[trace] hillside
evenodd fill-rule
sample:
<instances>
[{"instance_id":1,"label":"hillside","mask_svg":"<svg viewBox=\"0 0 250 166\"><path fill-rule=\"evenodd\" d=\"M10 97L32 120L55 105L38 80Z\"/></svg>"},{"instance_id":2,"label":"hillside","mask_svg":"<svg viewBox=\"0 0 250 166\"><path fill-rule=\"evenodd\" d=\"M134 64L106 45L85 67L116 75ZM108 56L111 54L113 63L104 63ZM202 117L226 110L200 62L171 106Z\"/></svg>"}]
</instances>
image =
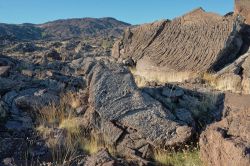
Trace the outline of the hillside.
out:
<instances>
[{"instance_id":1,"label":"hillside","mask_svg":"<svg viewBox=\"0 0 250 166\"><path fill-rule=\"evenodd\" d=\"M93 18L82 18L80 19L72 19L58 20L37 25L33 24L22 24L18 25L10 24L0 24L0 37L10 36L15 38L18 40L26 40L57 39L57 40L78 37L82 38L98 36L108 37L112 36L117 37L121 35L123 29L131 24L123 22L117 20L113 18L99 18L101 19Z\"/></svg>"}]
</instances>

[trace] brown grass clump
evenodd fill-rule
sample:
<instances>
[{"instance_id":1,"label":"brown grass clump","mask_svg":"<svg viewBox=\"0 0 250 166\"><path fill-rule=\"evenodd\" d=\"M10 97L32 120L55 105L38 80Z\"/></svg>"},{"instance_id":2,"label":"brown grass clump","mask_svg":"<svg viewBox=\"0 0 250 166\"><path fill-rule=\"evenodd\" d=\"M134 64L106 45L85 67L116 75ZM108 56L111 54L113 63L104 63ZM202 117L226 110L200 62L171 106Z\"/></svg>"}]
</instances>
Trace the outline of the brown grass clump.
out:
<instances>
[{"instance_id":1,"label":"brown grass clump","mask_svg":"<svg viewBox=\"0 0 250 166\"><path fill-rule=\"evenodd\" d=\"M135 68L130 68L131 73L134 75L135 81L138 87L144 87L146 86L148 82L155 81L159 83L164 83L179 82L183 82L186 80L197 77L198 75L192 72L184 71L180 72L174 71L162 72L164 71L149 71L151 70L143 71L139 71Z\"/></svg>"},{"instance_id":2,"label":"brown grass clump","mask_svg":"<svg viewBox=\"0 0 250 166\"><path fill-rule=\"evenodd\" d=\"M92 142L88 142L86 138L88 133L86 131L84 127L82 118L76 116L75 109L79 107L81 104L80 98L79 100L76 95L72 93L67 94L62 96L59 104L52 103L48 106L47 106L40 110L37 116L37 125L36 129L38 132L46 141L47 146L51 149L51 152L53 160L53 164L60 165L66 165L77 156L79 151L86 150L81 147L90 147L91 149L89 152L96 152L96 150L92 150L93 149L96 149L96 145Z\"/></svg>"},{"instance_id":3,"label":"brown grass clump","mask_svg":"<svg viewBox=\"0 0 250 166\"><path fill-rule=\"evenodd\" d=\"M213 73L203 73L202 78L212 87L217 90L226 91L230 91L236 93L240 93L242 91L241 80L240 76L231 74L225 74L221 76L219 76Z\"/></svg>"}]
</instances>

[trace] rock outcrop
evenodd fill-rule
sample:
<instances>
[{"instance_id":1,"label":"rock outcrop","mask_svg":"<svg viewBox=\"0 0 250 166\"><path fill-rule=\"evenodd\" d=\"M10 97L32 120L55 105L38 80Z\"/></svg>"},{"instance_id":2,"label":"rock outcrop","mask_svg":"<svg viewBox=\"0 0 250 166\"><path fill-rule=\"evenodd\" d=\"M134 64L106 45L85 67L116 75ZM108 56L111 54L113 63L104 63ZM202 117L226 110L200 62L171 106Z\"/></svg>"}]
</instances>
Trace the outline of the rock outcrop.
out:
<instances>
[{"instance_id":1,"label":"rock outcrop","mask_svg":"<svg viewBox=\"0 0 250 166\"><path fill-rule=\"evenodd\" d=\"M185 122L177 120L177 119L171 111L166 109L157 101L145 93L140 91L137 87L132 76L128 70L120 65L103 61L98 61L91 59L85 59L83 62L82 68L86 76L89 88L89 99L90 107L89 111L95 111L95 117L87 124L93 124L98 131L101 132L108 144L116 147L119 152L131 155L134 150L142 157L146 158L151 148L162 148L160 149L179 146L188 141L192 137L193 131Z\"/></svg>"},{"instance_id":2,"label":"rock outcrop","mask_svg":"<svg viewBox=\"0 0 250 166\"><path fill-rule=\"evenodd\" d=\"M225 100L225 110L224 114L225 118L221 121L213 124L207 128L205 132L203 132L200 138L201 157L205 164L209 166L218 165L224 166L231 165L237 165L246 166L250 165L250 128L249 130L250 120L249 115L250 111L249 109L250 105L249 104L250 96L244 96L228 94Z\"/></svg>"},{"instance_id":3,"label":"rock outcrop","mask_svg":"<svg viewBox=\"0 0 250 166\"><path fill-rule=\"evenodd\" d=\"M248 0L235 0L235 14L238 14L244 17L246 24L250 24L250 1Z\"/></svg>"},{"instance_id":4,"label":"rock outcrop","mask_svg":"<svg viewBox=\"0 0 250 166\"><path fill-rule=\"evenodd\" d=\"M242 42L239 32L241 29L242 21L240 17L236 17L232 15L221 16L213 13L206 13L203 9L199 8L183 16L170 21L166 20L161 21L129 28L125 32L123 39L116 42L113 48L113 56L117 58L125 58L132 57L137 63L137 69L139 73L145 73L153 71L154 75L158 72L187 72L191 71L195 72L210 71L216 71L220 69L237 58L237 54L241 48ZM146 73L144 77L148 77Z\"/></svg>"},{"instance_id":5,"label":"rock outcrop","mask_svg":"<svg viewBox=\"0 0 250 166\"><path fill-rule=\"evenodd\" d=\"M244 54L242 55L231 64L227 66L218 72L216 73L217 77L217 83L219 87L220 85L221 90L229 90L235 92L247 94L250 94L250 50L249 50Z\"/></svg>"}]
</instances>

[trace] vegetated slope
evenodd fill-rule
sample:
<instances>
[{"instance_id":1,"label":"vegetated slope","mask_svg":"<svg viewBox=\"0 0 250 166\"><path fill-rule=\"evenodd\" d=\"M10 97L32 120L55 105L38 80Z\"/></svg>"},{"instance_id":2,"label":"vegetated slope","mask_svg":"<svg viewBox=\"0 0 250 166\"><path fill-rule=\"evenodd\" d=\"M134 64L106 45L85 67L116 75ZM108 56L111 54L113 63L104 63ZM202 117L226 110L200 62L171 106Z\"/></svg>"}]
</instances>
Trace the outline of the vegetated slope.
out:
<instances>
[{"instance_id":1,"label":"vegetated slope","mask_svg":"<svg viewBox=\"0 0 250 166\"><path fill-rule=\"evenodd\" d=\"M7 24L1 23L0 26L0 35L1 39L10 39L15 40L13 39L26 40L34 40L41 39L41 35L42 29L41 29L37 27L36 28L34 24L23 24L19 25L13 24Z\"/></svg>"},{"instance_id":2,"label":"vegetated slope","mask_svg":"<svg viewBox=\"0 0 250 166\"><path fill-rule=\"evenodd\" d=\"M116 37L120 35L125 27L129 26L129 24L119 21L113 18L99 18L101 19L93 18L82 18L80 19L72 19L58 20L42 24L37 25L33 24L22 24L18 25L10 24L0 24L0 37L11 36L19 40L28 40L51 39L56 39L54 40L66 39L76 37L90 37L101 36L108 37L112 36Z\"/></svg>"},{"instance_id":3,"label":"vegetated slope","mask_svg":"<svg viewBox=\"0 0 250 166\"><path fill-rule=\"evenodd\" d=\"M53 38L51 39L61 38L84 37L105 36L112 36L116 37L120 35L125 27L129 26L129 24L119 21L113 18L102 18L98 19L92 18L83 18L81 19L75 19L59 20L39 25L37 26L44 30L43 31L43 36L44 34L46 38Z\"/></svg>"},{"instance_id":4,"label":"vegetated slope","mask_svg":"<svg viewBox=\"0 0 250 166\"><path fill-rule=\"evenodd\" d=\"M170 21L169 20L157 22L150 24L146 24L136 27L127 29L122 40L115 44L113 51L113 56L125 58L131 57L136 61L140 61L151 65L144 65L144 69L154 66L160 70L169 71L167 70L184 71L200 71L217 70L236 58L236 56L239 51L242 44L242 40L239 33L242 22L238 16L238 18L232 15L221 16L213 13L209 13L200 8L199 8L183 16Z\"/></svg>"}]
</instances>

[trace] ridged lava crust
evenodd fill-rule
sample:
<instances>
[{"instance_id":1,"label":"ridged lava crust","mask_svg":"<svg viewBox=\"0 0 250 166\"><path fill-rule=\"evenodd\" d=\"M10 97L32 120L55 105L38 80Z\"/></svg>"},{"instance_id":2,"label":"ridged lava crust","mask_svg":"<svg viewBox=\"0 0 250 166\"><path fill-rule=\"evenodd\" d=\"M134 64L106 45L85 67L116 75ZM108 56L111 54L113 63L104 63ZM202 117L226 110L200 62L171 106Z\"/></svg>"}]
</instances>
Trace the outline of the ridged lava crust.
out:
<instances>
[{"instance_id":1,"label":"ridged lava crust","mask_svg":"<svg viewBox=\"0 0 250 166\"><path fill-rule=\"evenodd\" d=\"M168 147L177 146L189 140L192 136L193 129L185 124L178 123L174 115L168 110L163 108L160 103L155 100L145 93L140 92L136 86L131 74L124 68L118 65L114 64L93 61L92 59L86 59L83 64L83 66L89 86L89 101L91 106L97 113L100 116L102 125L101 126L103 134L109 137L108 139L115 144L120 143L116 146L129 146L129 140L133 140L132 146L135 146L135 150L139 146L138 142L145 142L142 144L149 144L155 147ZM140 139L136 140L130 135L139 135ZM125 135L123 134L126 129L127 130ZM124 130L117 133L120 129ZM104 128L109 125L108 129ZM127 131L131 128L131 132ZM114 126L121 126L118 128ZM130 139L126 138L130 136Z\"/></svg>"},{"instance_id":2,"label":"ridged lava crust","mask_svg":"<svg viewBox=\"0 0 250 166\"><path fill-rule=\"evenodd\" d=\"M178 71L197 71L218 70L226 64L234 60L242 44L242 40L238 34L242 22L239 17L231 16L233 15L221 16L215 14L206 12L200 8L199 8L183 16L170 21L169 20L156 22L151 24L147 24L132 28L126 30L123 39L119 43L114 46L113 55L115 57L120 57L124 58L131 57L137 61L143 61L147 62L150 61L150 64L158 67L162 70L172 69Z\"/></svg>"}]
</instances>

